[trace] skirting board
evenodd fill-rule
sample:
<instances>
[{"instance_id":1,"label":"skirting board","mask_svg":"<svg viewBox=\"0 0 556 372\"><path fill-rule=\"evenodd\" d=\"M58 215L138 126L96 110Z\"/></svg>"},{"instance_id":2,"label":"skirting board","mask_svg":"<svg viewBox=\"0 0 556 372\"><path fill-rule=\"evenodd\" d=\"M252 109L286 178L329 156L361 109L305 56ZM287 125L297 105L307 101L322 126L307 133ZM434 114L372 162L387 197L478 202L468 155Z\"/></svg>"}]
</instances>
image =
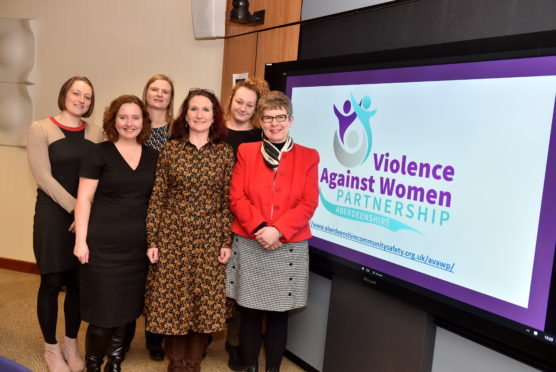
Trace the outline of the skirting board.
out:
<instances>
[{"instance_id":1,"label":"skirting board","mask_svg":"<svg viewBox=\"0 0 556 372\"><path fill-rule=\"evenodd\" d=\"M22 272L36 274L40 274L36 263L32 262L23 261L0 257L0 268Z\"/></svg>"}]
</instances>

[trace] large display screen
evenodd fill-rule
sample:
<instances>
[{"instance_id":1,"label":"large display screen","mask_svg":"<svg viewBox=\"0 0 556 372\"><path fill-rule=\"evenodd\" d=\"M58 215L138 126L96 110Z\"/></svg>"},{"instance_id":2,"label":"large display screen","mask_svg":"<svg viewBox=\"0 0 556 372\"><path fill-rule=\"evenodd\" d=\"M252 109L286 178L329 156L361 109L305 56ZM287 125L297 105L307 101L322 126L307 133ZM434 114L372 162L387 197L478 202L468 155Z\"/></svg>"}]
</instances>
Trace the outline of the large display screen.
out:
<instances>
[{"instance_id":1,"label":"large display screen","mask_svg":"<svg viewBox=\"0 0 556 372\"><path fill-rule=\"evenodd\" d=\"M546 326L556 238L556 56L395 67L386 67L339 72L287 74L285 86L295 108L292 135L295 142L318 150L321 160L319 167L320 204L311 222L313 247L358 265L360 270L394 277L521 325L522 331L554 345L554 336Z\"/></svg>"}]
</instances>

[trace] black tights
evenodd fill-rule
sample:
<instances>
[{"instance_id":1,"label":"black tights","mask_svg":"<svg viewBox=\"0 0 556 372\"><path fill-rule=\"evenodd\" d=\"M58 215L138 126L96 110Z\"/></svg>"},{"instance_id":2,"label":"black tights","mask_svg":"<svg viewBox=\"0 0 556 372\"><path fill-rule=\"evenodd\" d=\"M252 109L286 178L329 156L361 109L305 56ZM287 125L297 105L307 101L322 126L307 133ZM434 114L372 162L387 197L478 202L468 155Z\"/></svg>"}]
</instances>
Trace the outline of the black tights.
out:
<instances>
[{"instance_id":1,"label":"black tights","mask_svg":"<svg viewBox=\"0 0 556 372\"><path fill-rule=\"evenodd\" d=\"M264 341L266 360L266 369L273 368L279 369L280 365L285 349L287 340L288 312L281 312L258 310L241 307L240 343L243 361L246 365L251 366L258 365L258 357L261 345ZM263 336L262 329L262 322L264 314L266 317L266 332Z\"/></svg>"},{"instance_id":2,"label":"black tights","mask_svg":"<svg viewBox=\"0 0 556 372\"><path fill-rule=\"evenodd\" d=\"M40 326L45 342L51 344L57 343L56 336L56 328L58 312L58 297L63 285L67 288L64 303L65 333L67 337L76 338L79 330L81 320L80 315L79 290L78 279L78 269L77 268L59 273L42 274L37 301L37 313Z\"/></svg>"}]
</instances>

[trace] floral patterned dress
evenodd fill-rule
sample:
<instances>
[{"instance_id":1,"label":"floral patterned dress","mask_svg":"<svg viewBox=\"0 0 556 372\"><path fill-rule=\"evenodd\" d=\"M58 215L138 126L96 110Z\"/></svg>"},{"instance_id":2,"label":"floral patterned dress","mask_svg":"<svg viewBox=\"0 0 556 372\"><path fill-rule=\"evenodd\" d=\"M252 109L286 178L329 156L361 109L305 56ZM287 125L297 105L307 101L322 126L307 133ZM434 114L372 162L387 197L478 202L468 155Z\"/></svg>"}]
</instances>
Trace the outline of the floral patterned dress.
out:
<instances>
[{"instance_id":1,"label":"floral patterned dress","mask_svg":"<svg viewBox=\"0 0 556 372\"><path fill-rule=\"evenodd\" d=\"M148 246L159 248L159 262L149 267L145 298L146 329L151 332L168 335L182 335L190 332L209 333L219 331L225 327L226 309L225 284L225 266L216 261L222 247L231 248L231 216L228 199L231 175L234 164L234 155L231 147L224 143L208 143L199 149L187 141L175 138L165 144L159 158L155 184L149 205L147 219L147 234Z\"/></svg>"}]
</instances>

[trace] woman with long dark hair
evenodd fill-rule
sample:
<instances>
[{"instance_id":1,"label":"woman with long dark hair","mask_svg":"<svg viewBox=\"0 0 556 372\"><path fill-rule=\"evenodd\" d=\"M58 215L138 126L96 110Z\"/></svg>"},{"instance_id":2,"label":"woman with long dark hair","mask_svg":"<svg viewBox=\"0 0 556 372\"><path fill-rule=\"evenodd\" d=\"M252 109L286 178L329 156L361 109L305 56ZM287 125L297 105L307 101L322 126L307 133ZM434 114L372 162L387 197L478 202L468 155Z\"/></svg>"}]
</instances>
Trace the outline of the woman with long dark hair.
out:
<instances>
[{"instance_id":1,"label":"woman with long dark hair","mask_svg":"<svg viewBox=\"0 0 556 372\"><path fill-rule=\"evenodd\" d=\"M191 89L183 104L175 122L171 138L163 148L159 159L155 184L149 205L147 221L148 241L148 256L151 263L148 276L145 303L146 330L165 335L166 351L169 361L168 372L198 371L207 345L208 335L224 329L226 313L225 280L225 263L229 260L231 252L231 217L228 200L230 179L234 161L232 147L224 142L226 131L222 110L214 93L204 89Z\"/></svg>"}]
</instances>

